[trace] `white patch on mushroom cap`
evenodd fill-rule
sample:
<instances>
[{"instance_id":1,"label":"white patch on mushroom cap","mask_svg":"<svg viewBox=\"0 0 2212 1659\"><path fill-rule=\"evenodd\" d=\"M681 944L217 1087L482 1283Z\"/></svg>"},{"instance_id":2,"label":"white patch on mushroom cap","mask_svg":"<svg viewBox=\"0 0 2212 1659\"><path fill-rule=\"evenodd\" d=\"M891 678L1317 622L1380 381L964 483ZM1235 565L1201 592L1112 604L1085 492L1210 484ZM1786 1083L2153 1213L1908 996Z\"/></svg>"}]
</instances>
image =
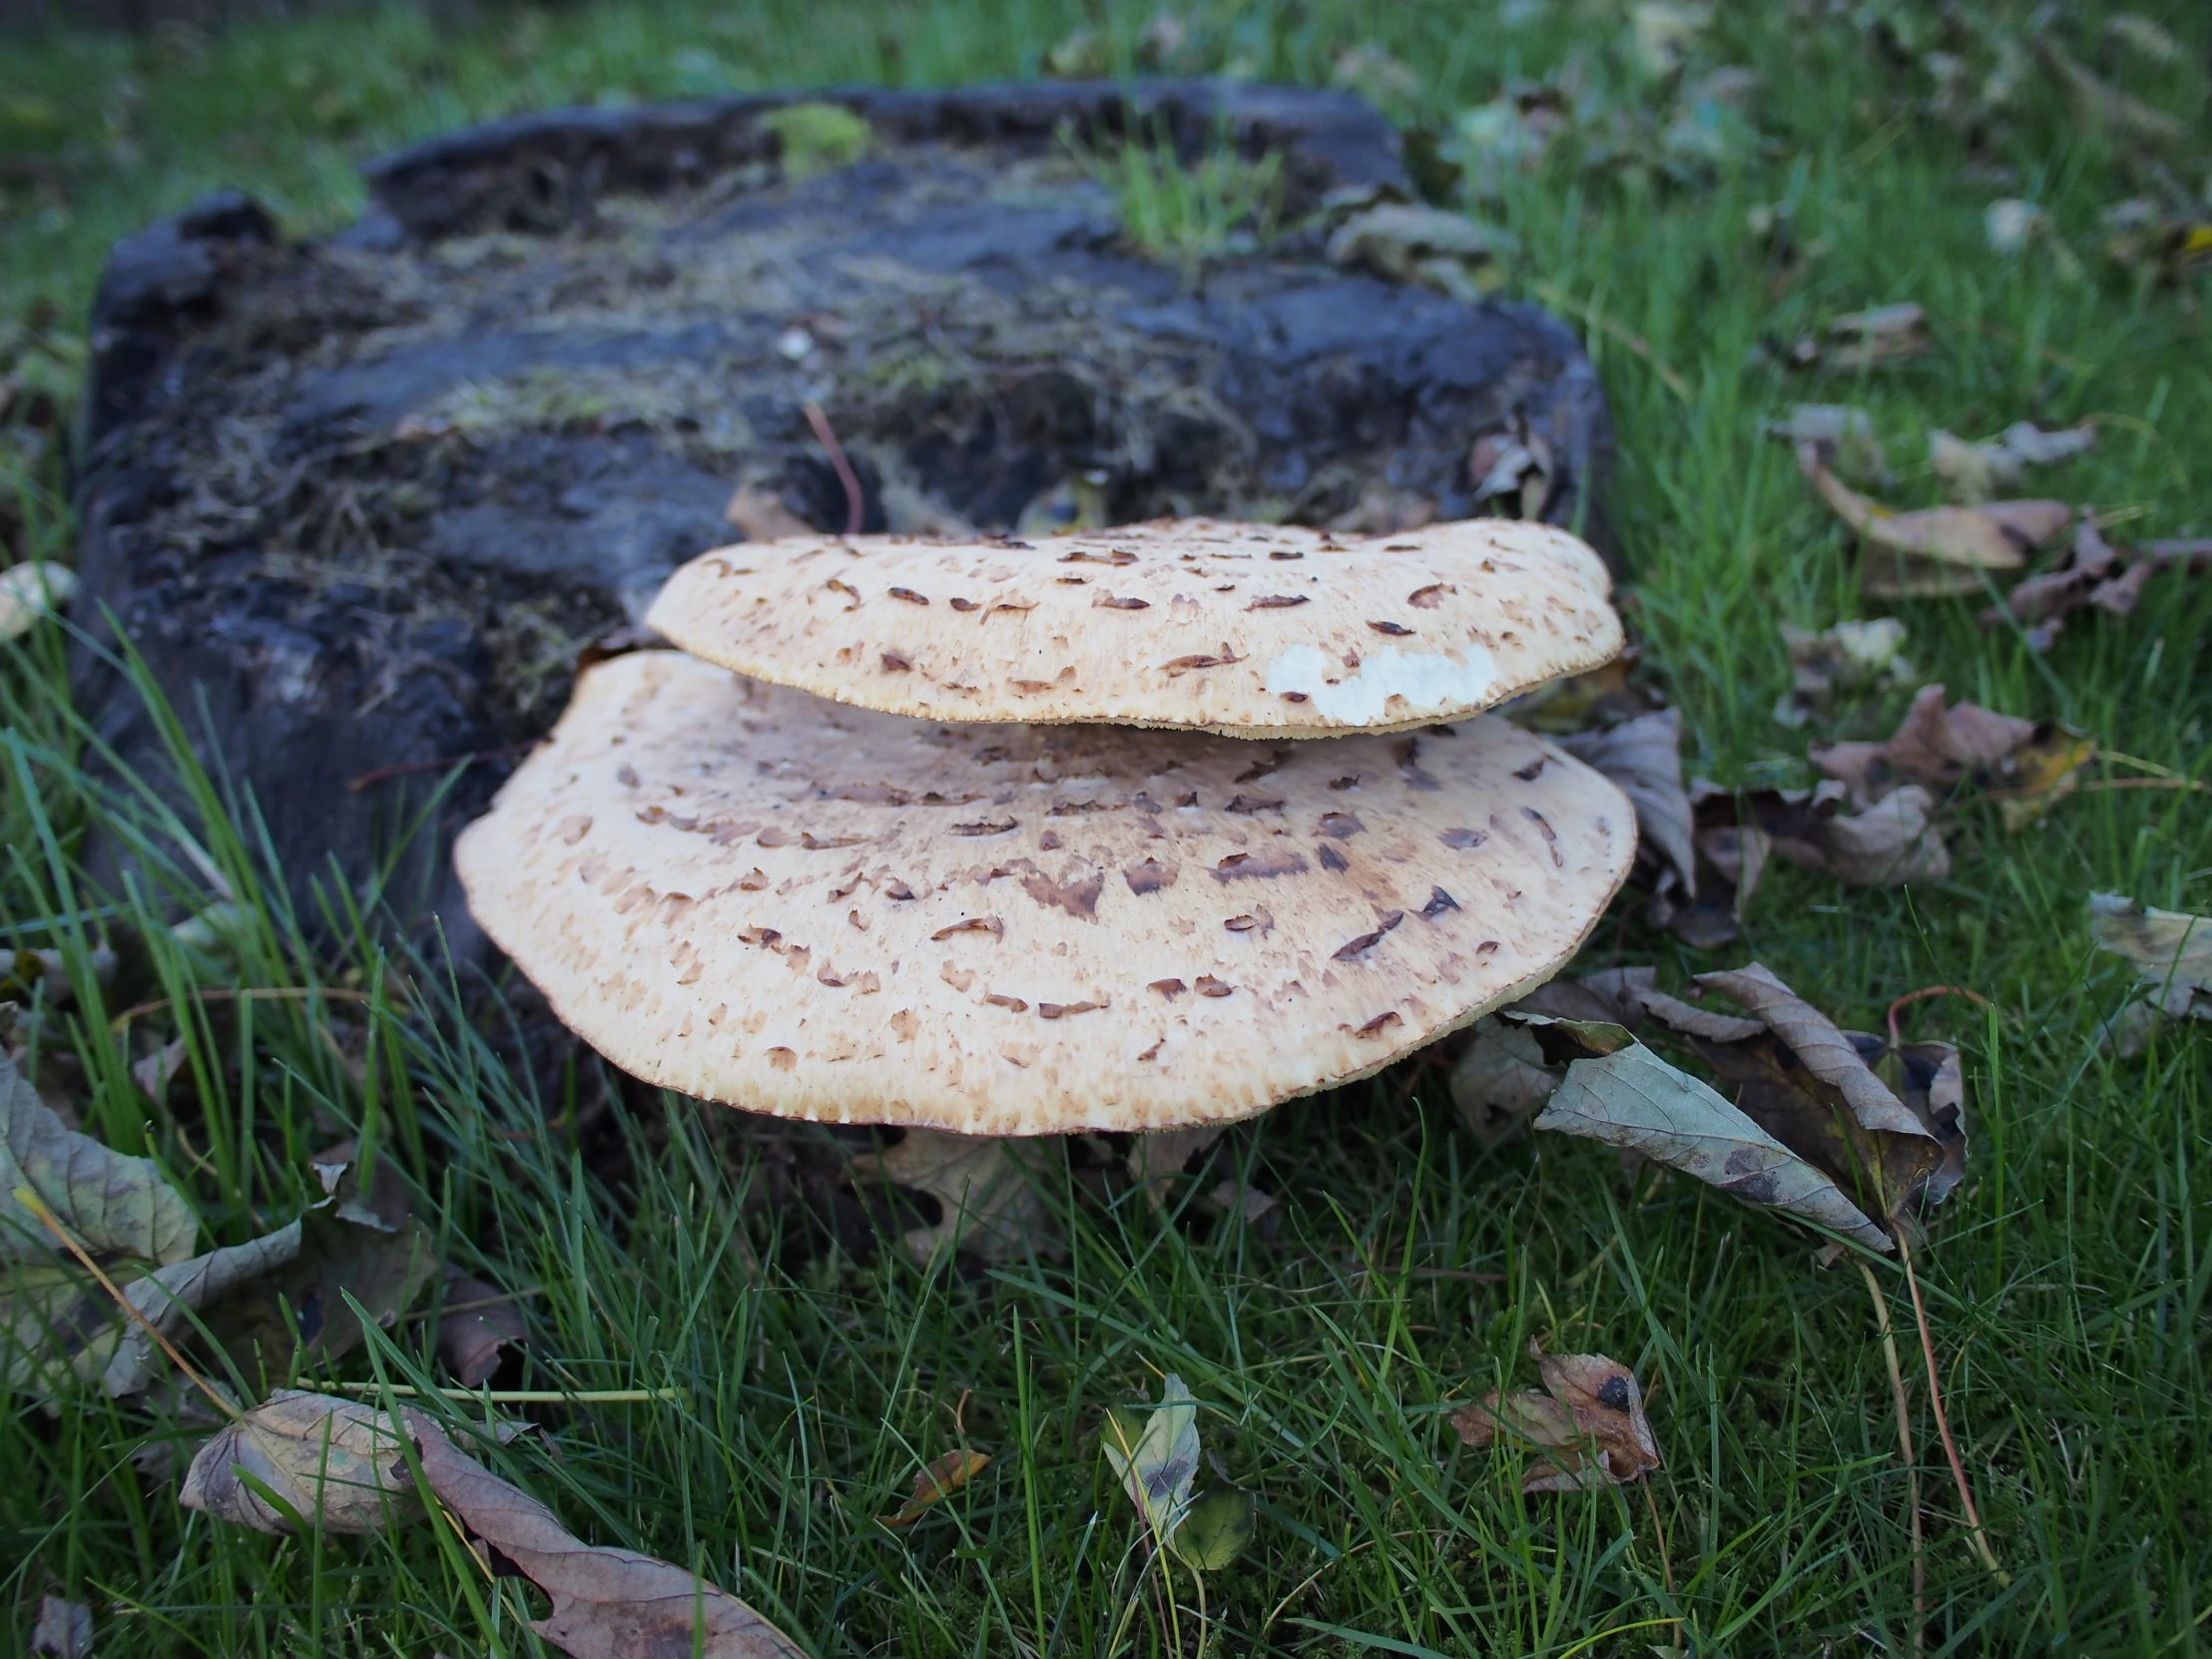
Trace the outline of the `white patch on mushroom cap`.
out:
<instances>
[{"instance_id":1,"label":"white patch on mushroom cap","mask_svg":"<svg viewBox=\"0 0 2212 1659\"><path fill-rule=\"evenodd\" d=\"M1363 656L1359 669L1348 671L1314 645L1297 645L1276 656L1269 664L1265 689L1272 695L1303 694L1321 716L1333 722L1366 727L1406 713L1485 706L1498 677L1492 655L1479 645L1470 645L1464 657L1427 653L1407 653L1389 646ZM1393 712L1387 707L1394 696L1403 699L1408 708Z\"/></svg>"}]
</instances>

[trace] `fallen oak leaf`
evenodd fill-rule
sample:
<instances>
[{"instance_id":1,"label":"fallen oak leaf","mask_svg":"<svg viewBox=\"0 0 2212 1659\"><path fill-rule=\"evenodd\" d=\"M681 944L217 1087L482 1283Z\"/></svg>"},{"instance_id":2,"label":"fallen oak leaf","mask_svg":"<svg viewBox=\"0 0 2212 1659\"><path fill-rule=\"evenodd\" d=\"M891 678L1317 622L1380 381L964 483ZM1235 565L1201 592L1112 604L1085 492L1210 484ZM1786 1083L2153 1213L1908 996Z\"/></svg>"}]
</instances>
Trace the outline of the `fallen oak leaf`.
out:
<instances>
[{"instance_id":1,"label":"fallen oak leaf","mask_svg":"<svg viewBox=\"0 0 2212 1659\"><path fill-rule=\"evenodd\" d=\"M1574 1054L1561 1084L1535 1122L1535 1128L1601 1141L1679 1170L1758 1207L1779 1211L1882 1252L1892 1248L1886 1233L1847 1197L1837 1182L1703 1082L1665 1061L1619 1026L1585 1022L1554 1022L1538 1027L1539 1038L1553 1036L1562 1058Z\"/></svg>"},{"instance_id":2,"label":"fallen oak leaf","mask_svg":"<svg viewBox=\"0 0 2212 1659\"><path fill-rule=\"evenodd\" d=\"M1492 1444L1503 1434L1526 1440L1544 1451L1575 1451L1572 1464L1545 1457L1531 1461L1522 1474L1523 1493L1578 1490L1636 1481L1663 1462L1643 1407L1642 1392L1631 1371L1603 1355L1547 1356L1533 1340L1529 1346L1547 1392L1491 1390L1481 1402L1462 1407L1447 1418L1464 1443L1480 1448Z\"/></svg>"},{"instance_id":3,"label":"fallen oak leaf","mask_svg":"<svg viewBox=\"0 0 2212 1659\"><path fill-rule=\"evenodd\" d=\"M896 1528L912 1524L940 1501L965 1485L992 1460L985 1454L962 1447L944 1453L929 1462L914 1476L911 1494L894 1513L876 1517L884 1526Z\"/></svg>"}]
</instances>

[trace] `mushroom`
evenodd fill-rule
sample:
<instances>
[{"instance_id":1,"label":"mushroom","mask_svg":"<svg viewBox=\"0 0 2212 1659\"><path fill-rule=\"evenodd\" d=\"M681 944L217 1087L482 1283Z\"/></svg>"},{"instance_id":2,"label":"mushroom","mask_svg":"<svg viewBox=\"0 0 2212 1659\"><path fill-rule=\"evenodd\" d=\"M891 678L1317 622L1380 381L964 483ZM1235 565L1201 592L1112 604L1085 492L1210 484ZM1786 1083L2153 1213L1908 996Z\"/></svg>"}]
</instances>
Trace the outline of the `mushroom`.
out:
<instances>
[{"instance_id":1,"label":"mushroom","mask_svg":"<svg viewBox=\"0 0 2212 1659\"><path fill-rule=\"evenodd\" d=\"M1541 523L1474 519L1343 542L1319 530L1196 519L1164 521L1040 542L809 536L731 546L696 558L674 574L646 619L681 649L740 673L885 713L961 722L1100 723L1196 730L1247 738L1315 738L1455 721L1611 659L1623 643L1603 561L1574 537Z\"/></svg>"},{"instance_id":2,"label":"mushroom","mask_svg":"<svg viewBox=\"0 0 2212 1659\"><path fill-rule=\"evenodd\" d=\"M677 652L647 651L602 662L584 674L562 722L458 842L456 860L475 916L580 1034L618 1065L656 1084L788 1118L922 1126L1000 1138L1087 1129L1141 1131L1241 1119L1289 1097L1360 1078L1532 989L1570 959L1627 873L1637 845L1632 807L1612 785L1547 742L1491 716L1406 737L1368 732L1323 743L1272 743L1108 725L941 724L864 710L743 677ZM808 604L804 582L851 581L877 603L951 619L950 600L1044 596L1068 569L1115 594L1209 594L1207 584L1169 570L1159 527L1027 552L909 547L731 550L780 575L760 589L764 609L797 614L754 635L834 665L836 607ZM1618 637L1586 550L1564 575L1538 567L1531 525L1502 525L1490 559L1521 572L1515 595L1436 553L1341 552L1310 608L1363 634L1382 573L1481 591L1528 641L1501 685ZM1179 715L1143 672L1091 679L1119 618L1052 614L1037 632L1064 626L1087 702L1048 705L1068 718L1261 724L1249 677ZM1325 562L1318 536L1214 527L1241 594L1288 592L1288 573ZM730 613L695 565L653 612L664 631L728 639ZM883 573L915 575L931 559L975 575L915 602L889 599ZM917 662L980 664L979 649L943 629L898 636ZM1130 566L1059 563L1063 549L1145 548ZM1235 633L1239 662L1287 636ZM1546 621L1572 594L1577 640ZM1012 720L1017 705L994 690L983 705ZM1473 613L1407 604L1406 619ZM1164 573L1153 586L1131 579L1156 557ZM1214 607L1208 632L1246 614Z\"/></svg>"}]
</instances>

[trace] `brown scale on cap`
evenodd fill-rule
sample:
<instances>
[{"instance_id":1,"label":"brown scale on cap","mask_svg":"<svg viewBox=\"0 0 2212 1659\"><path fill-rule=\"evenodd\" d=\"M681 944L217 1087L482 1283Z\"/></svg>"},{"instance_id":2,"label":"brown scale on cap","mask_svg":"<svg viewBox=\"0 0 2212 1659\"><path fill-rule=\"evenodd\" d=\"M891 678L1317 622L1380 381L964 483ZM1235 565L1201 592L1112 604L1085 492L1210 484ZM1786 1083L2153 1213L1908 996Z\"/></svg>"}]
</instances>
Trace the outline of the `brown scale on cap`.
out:
<instances>
[{"instance_id":1,"label":"brown scale on cap","mask_svg":"<svg viewBox=\"0 0 2212 1659\"><path fill-rule=\"evenodd\" d=\"M1286 527L1175 519L1059 538L1037 548L1000 540L806 536L746 546L742 565L720 552L701 555L673 576L646 620L683 650L754 677L882 712L970 722L1115 723L1255 737L1309 737L1409 728L1465 717L1613 657L1623 639L1602 560L1572 535L1540 523L1485 519L1440 523L1382 542ZM1418 628L1394 618L1402 606L1418 613Z\"/></svg>"},{"instance_id":2,"label":"brown scale on cap","mask_svg":"<svg viewBox=\"0 0 2212 1659\"><path fill-rule=\"evenodd\" d=\"M1535 737L1486 718L1407 758L1404 739L1359 736L1267 754L1266 798L1238 788L1256 753L1234 739L1103 726L969 726L906 721L748 681L674 652L639 652L592 668L551 740L522 765L455 853L474 914L573 1027L617 1063L652 1082L752 1109L814 1120L929 1125L975 1135L1152 1129L1246 1117L1286 1098L1354 1079L1529 990L1565 962L1598 918L1634 857L1633 811L1612 785ZM1350 875L1340 846L1378 849Z\"/></svg>"}]
</instances>

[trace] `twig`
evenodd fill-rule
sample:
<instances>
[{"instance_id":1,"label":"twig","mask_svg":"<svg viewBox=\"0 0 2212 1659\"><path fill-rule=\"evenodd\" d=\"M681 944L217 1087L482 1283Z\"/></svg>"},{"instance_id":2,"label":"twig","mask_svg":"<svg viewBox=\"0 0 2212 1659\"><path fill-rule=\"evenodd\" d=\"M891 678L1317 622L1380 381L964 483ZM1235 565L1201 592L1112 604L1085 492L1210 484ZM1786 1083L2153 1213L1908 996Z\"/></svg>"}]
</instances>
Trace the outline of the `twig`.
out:
<instances>
[{"instance_id":1,"label":"twig","mask_svg":"<svg viewBox=\"0 0 2212 1659\"><path fill-rule=\"evenodd\" d=\"M367 1005L372 999L369 993L341 987L213 987L195 990L191 996L198 1001L250 1001L306 1000L321 997ZM119 1034L135 1019L171 1008L179 999L166 997L125 1009L111 1020L111 1030Z\"/></svg>"},{"instance_id":2,"label":"twig","mask_svg":"<svg viewBox=\"0 0 2212 1659\"><path fill-rule=\"evenodd\" d=\"M1930 1384L1932 1409L1955 1482L1974 1545L1982 1563L2002 1587L2010 1587L2011 1577L1998 1563L1989 1544L1970 1491L1967 1476L1950 1431L1940 1397L1937 1363L1906 1229L1901 1224L1894 1232L1912 1297Z\"/></svg>"},{"instance_id":3,"label":"twig","mask_svg":"<svg viewBox=\"0 0 2212 1659\"><path fill-rule=\"evenodd\" d=\"M166 1335L139 1309L130 1302L78 1242L68 1232L38 1194L27 1186L18 1186L13 1193L14 1200L40 1220L62 1246L95 1280L127 1316L141 1325L177 1368L231 1420L240 1420L245 1413L218 1391L186 1361Z\"/></svg>"},{"instance_id":4,"label":"twig","mask_svg":"<svg viewBox=\"0 0 2212 1659\"><path fill-rule=\"evenodd\" d=\"M536 739L485 750L412 762L395 763L373 769L349 780L344 787L349 794L360 793L378 784L402 777L434 772L442 772L515 757L526 753L536 746Z\"/></svg>"},{"instance_id":5,"label":"twig","mask_svg":"<svg viewBox=\"0 0 2212 1659\"><path fill-rule=\"evenodd\" d=\"M681 1388L580 1390L486 1390L457 1387L445 1387L422 1390L411 1385L332 1382L308 1384L318 1391L369 1394L388 1392L396 1396L417 1397L424 1393L449 1399L525 1404L594 1403L688 1403L688 1391Z\"/></svg>"},{"instance_id":6,"label":"twig","mask_svg":"<svg viewBox=\"0 0 2212 1659\"><path fill-rule=\"evenodd\" d=\"M1899 1014L1904 1007L1916 1002L1933 998L1953 995L1961 996L1984 1008L1990 1006L1988 998L1967 988L1937 985L1923 988L1900 996L1890 1005L1886 1016L1891 1045L1895 1047L1900 1043Z\"/></svg>"},{"instance_id":7,"label":"twig","mask_svg":"<svg viewBox=\"0 0 2212 1659\"><path fill-rule=\"evenodd\" d=\"M845 494L847 510L846 536L860 534L864 517L862 492L857 478L841 445L824 410L816 401L808 400L804 405L805 415L814 433L823 446Z\"/></svg>"},{"instance_id":8,"label":"twig","mask_svg":"<svg viewBox=\"0 0 2212 1659\"><path fill-rule=\"evenodd\" d=\"M1858 1262L1876 1311L1887 1370L1893 1391L1902 1459L1907 1470L1914 1595L1914 1653L1919 1655L1924 1649L1926 1622L1926 1563L1924 1553L1919 1474L1910 1428L1909 1401L1887 1301L1872 1270L1863 1260Z\"/></svg>"},{"instance_id":9,"label":"twig","mask_svg":"<svg viewBox=\"0 0 2212 1659\"><path fill-rule=\"evenodd\" d=\"M2163 765L2141 758L2108 749L2098 749L2096 758L2108 764L2115 764L2165 779L2182 780L2185 775Z\"/></svg>"},{"instance_id":10,"label":"twig","mask_svg":"<svg viewBox=\"0 0 2212 1659\"><path fill-rule=\"evenodd\" d=\"M1680 374L1660 360L1651 345L1638 334L1589 305L1578 302L1555 284L1540 280L1531 284L1532 290L1547 303L1576 314L1592 326L1616 339L1649 366L1665 387L1685 403L1691 399L1690 387Z\"/></svg>"}]
</instances>

